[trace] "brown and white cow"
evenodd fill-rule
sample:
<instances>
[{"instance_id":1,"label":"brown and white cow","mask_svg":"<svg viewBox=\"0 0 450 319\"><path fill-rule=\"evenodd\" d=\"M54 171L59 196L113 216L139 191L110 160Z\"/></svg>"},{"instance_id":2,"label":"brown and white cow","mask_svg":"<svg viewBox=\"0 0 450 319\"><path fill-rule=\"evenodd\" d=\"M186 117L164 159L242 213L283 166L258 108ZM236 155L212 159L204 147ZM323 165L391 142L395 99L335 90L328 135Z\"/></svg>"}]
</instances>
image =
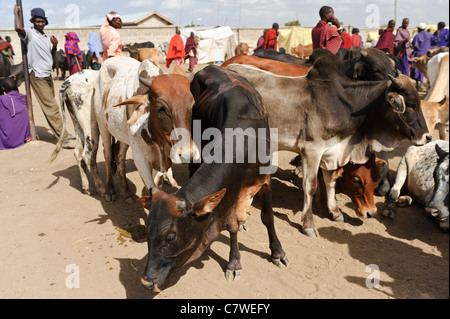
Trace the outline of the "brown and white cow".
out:
<instances>
[{"instance_id":1,"label":"brown and white cow","mask_svg":"<svg viewBox=\"0 0 450 319\"><path fill-rule=\"evenodd\" d=\"M325 58L319 58L305 77L288 77L276 75L247 65L233 64L227 67L246 77L262 96L271 127L278 128L278 149L296 152L302 156L304 203L302 214L303 230L309 236L319 235L313 221L312 209L313 197L317 187L317 174L319 167L322 168L326 185L331 180L332 172L350 162L362 164L367 162L372 152L392 151L404 139L408 139L416 145L422 145L431 140L420 106L420 99L417 91L406 76L401 75L397 78L390 76L390 80L378 81L356 81L348 78L336 68L335 62Z\"/></svg>"},{"instance_id":2,"label":"brown and white cow","mask_svg":"<svg viewBox=\"0 0 450 319\"><path fill-rule=\"evenodd\" d=\"M165 74L148 59L140 63L134 59L126 57L117 57L106 60L103 64L94 87L94 111L103 142L106 168L106 175L105 196L107 200L113 200L115 196L115 190L112 178L114 156L121 181L121 188L120 192L126 199L131 195L125 177L125 161L127 148L131 145L134 162L147 188L151 191L156 188L153 178L153 169L165 173L170 167L172 162L176 163L187 162L193 157L199 158L198 150L190 137L192 107L194 103L188 79L178 74ZM181 134L181 143L187 143L176 148L172 147ZM119 148L114 147L113 138L119 142ZM187 141L184 135L188 134Z\"/></svg>"}]
</instances>

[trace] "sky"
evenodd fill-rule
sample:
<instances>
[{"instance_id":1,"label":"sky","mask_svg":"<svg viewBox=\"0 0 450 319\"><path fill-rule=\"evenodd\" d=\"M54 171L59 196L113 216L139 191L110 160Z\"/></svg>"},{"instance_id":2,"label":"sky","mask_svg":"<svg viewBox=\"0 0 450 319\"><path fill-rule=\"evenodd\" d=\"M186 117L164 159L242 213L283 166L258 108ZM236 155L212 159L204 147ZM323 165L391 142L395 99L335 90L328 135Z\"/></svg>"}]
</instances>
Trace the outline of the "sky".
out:
<instances>
[{"instance_id":1,"label":"sky","mask_svg":"<svg viewBox=\"0 0 450 319\"><path fill-rule=\"evenodd\" d=\"M333 7L336 17L346 25L362 28L372 27L377 28L395 17L395 1L397 5L397 27L401 24L402 18L406 17L410 18L410 27L416 27L419 23L436 24L440 21L444 21L448 26L449 20L449 0L433 0L429 1L419 0L332 0L325 1L317 0L162 0L131 0L127 1L109 0L53 0L22 0L24 14L25 26L32 26L29 21L31 9L37 7L44 8L49 21L47 28L54 27L72 27L102 24L105 18L105 14L113 10L124 16L143 16L155 10L181 27L192 24L204 27L222 26L227 25L234 28L239 27L271 27L273 22L277 22L281 26L290 21L298 20L302 26L314 26L319 20L318 12L321 6L326 5ZM14 29L13 10L16 1L0 0L0 29Z\"/></svg>"}]
</instances>

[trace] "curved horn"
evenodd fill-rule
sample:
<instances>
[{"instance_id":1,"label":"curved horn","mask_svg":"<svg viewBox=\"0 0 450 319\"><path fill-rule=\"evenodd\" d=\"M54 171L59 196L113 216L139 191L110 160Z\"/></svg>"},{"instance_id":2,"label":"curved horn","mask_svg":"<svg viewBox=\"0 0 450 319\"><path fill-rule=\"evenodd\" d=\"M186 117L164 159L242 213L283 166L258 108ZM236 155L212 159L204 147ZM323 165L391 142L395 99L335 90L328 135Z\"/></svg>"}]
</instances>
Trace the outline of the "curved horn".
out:
<instances>
[{"instance_id":1,"label":"curved horn","mask_svg":"<svg viewBox=\"0 0 450 319\"><path fill-rule=\"evenodd\" d=\"M149 78L141 76L139 76L139 79L140 83L141 83L149 88L151 87L152 81L153 78Z\"/></svg>"},{"instance_id":2,"label":"curved horn","mask_svg":"<svg viewBox=\"0 0 450 319\"><path fill-rule=\"evenodd\" d=\"M405 83L400 79L398 78L393 77L392 75L388 75L389 77L389 78L396 87L400 89L405 89L406 87Z\"/></svg>"}]
</instances>

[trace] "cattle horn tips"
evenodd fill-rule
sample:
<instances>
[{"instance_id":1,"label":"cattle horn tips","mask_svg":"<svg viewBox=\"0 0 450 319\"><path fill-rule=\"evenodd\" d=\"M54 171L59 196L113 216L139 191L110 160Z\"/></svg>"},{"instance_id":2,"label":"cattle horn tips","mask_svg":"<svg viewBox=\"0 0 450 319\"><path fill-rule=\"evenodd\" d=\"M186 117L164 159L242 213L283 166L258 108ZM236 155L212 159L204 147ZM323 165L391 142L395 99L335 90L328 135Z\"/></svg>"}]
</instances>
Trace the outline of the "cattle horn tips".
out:
<instances>
[{"instance_id":1,"label":"cattle horn tips","mask_svg":"<svg viewBox=\"0 0 450 319\"><path fill-rule=\"evenodd\" d=\"M140 83L141 83L149 88L151 87L152 82L152 78L149 78L140 76L139 79Z\"/></svg>"}]
</instances>

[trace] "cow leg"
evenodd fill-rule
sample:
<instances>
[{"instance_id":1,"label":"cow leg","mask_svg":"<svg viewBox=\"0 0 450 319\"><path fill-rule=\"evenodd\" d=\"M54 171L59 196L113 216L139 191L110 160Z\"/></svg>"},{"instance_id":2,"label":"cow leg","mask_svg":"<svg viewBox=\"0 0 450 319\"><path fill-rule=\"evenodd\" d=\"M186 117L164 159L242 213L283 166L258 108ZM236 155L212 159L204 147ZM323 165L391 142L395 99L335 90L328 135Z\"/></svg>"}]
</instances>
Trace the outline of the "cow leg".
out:
<instances>
[{"instance_id":1,"label":"cow leg","mask_svg":"<svg viewBox=\"0 0 450 319\"><path fill-rule=\"evenodd\" d=\"M105 194L105 190L104 185L99 175L96 161L99 144L99 133L97 124L94 120L91 123L91 137L87 136L85 140L85 143L83 157L86 164L89 172L93 179L96 191L100 193L101 197Z\"/></svg>"},{"instance_id":2,"label":"cow leg","mask_svg":"<svg viewBox=\"0 0 450 319\"><path fill-rule=\"evenodd\" d=\"M272 207L272 192L269 178L269 183L262 186L259 192L259 196L261 205L261 219L263 223L267 229L269 238L269 246L271 250L271 258L273 263L279 267L281 267L281 262L288 267L289 261L285 252L283 251L282 246L278 238L275 230L274 219L274 215Z\"/></svg>"},{"instance_id":3,"label":"cow leg","mask_svg":"<svg viewBox=\"0 0 450 319\"><path fill-rule=\"evenodd\" d=\"M391 189L386 199L385 206L382 212L383 216L389 216L392 220L395 215L394 207L395 203L399 197L403 186L406 181L408 173L408 169L405 156L400 161L397 171L396 179L394 184Z\"/></svg>"},{"instance_id":4,"label":"cow leg","mask_svg":"<svg viewBox=\"0 0 450 319\"><path fill-rule=\"evenodd\" d=\"M86 194L90 195L89 182L89 180L86 171L87 167L83 157L83 144L79 135L77 133L76 141L76 145L74 151L74 155L77 161L77 162L79 169L82 184L82 188L85 194Z\"/></svg>"},{"instance_id":5,"label":"cow leg","mask_svg":"<svg viewBox=\"0 0 450 319\"><path fill-rule=\"evenodd\" d=\"M115 147L119 148L115 152L115 157L117 166L117 170L119 175L120 181L120 193L126 202L130 203L134 203L133 195L130 190L126 178L125 166L126 162L126 155L129 145L121 142L118 142Z\"/></svg>"},{"instance_id":6,"label":"cow leg","mask_svg":"<svg viewBox=\"0 0 450 319\"><path fill-rule=\"evenodd\" d=\"M239 249L238 245L237 232L234 232L230 231L230 249L229 262L227 266L226 273L226 280L230 280L234 278L234 280L238 280L241 278L242 272L242 267L240 263L240 258L241 258Z\"/></svg>"},{"instance_id":7,"label":"cow leg","mask_svg":"<svg viewBox=\"0 0 450 319\"><path fill-rule=\"evenodd\" d=\"M111 202L115 200L117 196L116 195L113 179L113 175L115 168L113 165L113 158L114 160L112 137L110 133L106 130L100 129L101 134L103 142L103 149L105 161L106 173L105 197L107 201Z\"/></svg>"},{"instance_id":8,"label":"cow leg","mask_svg":"<svg viewBox=\"0 0 450 319\"><path fill-rule=\"evenodd\" d=\"M318 237L319 235L317 228L315 226L313 219L313 202L315 193L317 188L317 184L318 180L317 177L319 166L320 158L315 158L312 152L307 152L309 156L302 156L303 161L302 166L303 170L303 179L304 201L302 216L303 230L306 235L310 237Z\"/></svg>"},{"instance_id":9,"label":"cow leg","mask_svg":"<svg viewBox=\"0 0 450 319\"><path fill-rule=\"evenodd\" d=\"M147 158L145 153L141 151L138 151L136 147L132 147L134 162L139 173L146 187L151 191L156 190L157 188L154 181L153 172L153 168L150 162ZM157 172L156 177L160 177Z\"/></svg>"},{"instance_id":10,"label":"cow leg","mask_svg":"<svg viewBox=\"0 0 450 319\"><path fill-rule=\"evenodd\" d=\"M327 198L327 205L329 213L331 214L334 221L343 222L344 222L344 217L338 207L336 200L336 195L335 190L336 184L336 180L332 180L332 171L330 171L322 170L324 183L325 183Z\"/></svg>"}]
</instances>

